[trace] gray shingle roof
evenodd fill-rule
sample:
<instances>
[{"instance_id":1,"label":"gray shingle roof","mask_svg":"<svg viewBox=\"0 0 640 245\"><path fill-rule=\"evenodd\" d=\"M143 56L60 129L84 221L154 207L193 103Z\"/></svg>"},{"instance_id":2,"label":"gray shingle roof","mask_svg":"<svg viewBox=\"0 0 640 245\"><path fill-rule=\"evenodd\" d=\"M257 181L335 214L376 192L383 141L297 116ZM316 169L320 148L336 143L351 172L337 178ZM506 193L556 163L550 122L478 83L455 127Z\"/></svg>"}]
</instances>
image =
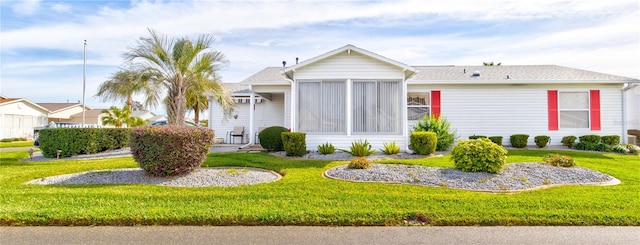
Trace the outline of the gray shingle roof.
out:
<instances>
[{"instance_id":1,"label":"gray shingle roof","mask_svg":"<svg viewBox=\"0 0 640 245\"><path fill-rule=\"evenodd\" d=\"M242 84L257 84L274 85L281 84L286 85L291 84L284 76L281 72L283 68L279 67L267 67L244 80L239 83Z\"/></svg>"},{"instance_id":2,"label":"gray shingle roof","mask_svg":"<svg viewBox=\"0 0 640 245\"><path fill-rule=\"evenodd\" d=\"M418 73L408 81L417 82L459 81L462 82L467 81L471 82L475 81L480 82L494 81L515 82L541 82L560 81L591 82L616 82L618 83L627 81L632 82L637 82L637 79L595 72L567 67L552 65L518 65L514 66L416 66ZM474 72L478 72L479 76L473 76Z\"/></svg>"}]
</instances>

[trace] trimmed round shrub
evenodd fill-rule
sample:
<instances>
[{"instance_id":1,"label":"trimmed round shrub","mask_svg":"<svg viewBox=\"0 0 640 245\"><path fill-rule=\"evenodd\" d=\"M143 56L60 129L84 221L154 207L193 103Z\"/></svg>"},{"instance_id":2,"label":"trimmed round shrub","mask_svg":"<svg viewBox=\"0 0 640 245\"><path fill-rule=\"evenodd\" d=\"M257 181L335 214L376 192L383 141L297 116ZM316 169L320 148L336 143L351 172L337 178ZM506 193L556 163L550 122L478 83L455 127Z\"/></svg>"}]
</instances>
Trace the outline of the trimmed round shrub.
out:
<instances>
[{"instance_id":1,"label":"trimmed round shrub","mask_svg":"<svg viewBox=\"0 0 640 245\"><path fill-rule=\"evenodd\" d=\"M284 151L284 146L283 146L281 133L290 131L288 129L280 126L273 126L263 129L258 135L260 141L260 145L267 151Z\"/></svg>"},{"instance_id":2,"label":"trimmed round shrub","mask_svg":"<svg viewBox=\"0 0 640 245\"><path fill-rule=\"evenodd\" d=\"M513 147L518 148L525 148L527 145L529 135L525 134L515 134L510 136L510 142Z\"/></svg>"},{"instance_id":3,"label":"trimmed round shrub","mask_svg":"<svg viewBox=\"0 0 640 245\"><path fill-rule=\"evenodd\" d=\"M170 125L161 127L149 126L138 127L133 129L130 142L131 151L134 159L139 165L148 175L158 177L173 176L190 173L201 166L210 150L214 140L214 131L207 128Z\"/></svg>"},{"instance_id":4,"label":"trimmed round shrub","mask_svg":"<svg viewBox=\"0 0 640 245\"><path fill-rule=\"evenodd\" d=\"M494 143L500 146L502 146L502 142L503 138L502 136L491 136L487 138L492 141Z\"/></svg>"},{"instance_id":5,"label":"trimmed round shrub","mask_svg":"<svg viewBox=\"0 0 640 245\"><path fill-rule=\"evenodd\" d=\"M576 136L571 135L569 136L564 136L561 141L562 144L567 147L572 148L577 138Z\"/></svg>"},{"instance_id":6,"label":"trimmed round shrub","mask_svg":"<svg viewBox=\"0 0 640 245\"><path fill-rule=\"evenodd\" d=\"M483 138L487 138L487 136L481 135L472 135L467 138L472 139L476 139Z\"/></svg>"},{"instance_id":7,"label":"trimmed round shrub","mask_svg":"<svg viewBox=\"0 0 640 245\"><path fill-rule=\"evenodd\" d=\"M613 146L602 143L598 143L600 144L597 144L595 150L601 152L612 152L613 150Z\"/></svg>"},{"instance_id":8,"label":"trimmed round shrub","mask_svg":"<svg viewBox=\"0 0 640 245\"><path fill-rule=\"evenodd\" d=\"M355 157L351 159L351 160L347 167L347 168L352 169L368 169L370 168L370 164L368 159L365 157Z\"/></svg>"},{"instance_id":9,"label":"trimmed round shrub","mask_svg":"<svg viewBox=\"0 0 640 245\"><path fill-rule=\"evenodd\" d=\"M584 136L580 136L579 139L580 142L584 142L589 143L596 144L600 143L601 139L601 136L597 135L582 135Z\"/></svg>"},{"instance_id":10,"label":"trimmed round shrub","mask_svg":"<svg viewBox=\"0 0 640 245\"><path fill-rule=\"evenodd\" d=\"M437 141L437 137L436 133L432 132L412 132L410 136L410 144L413 151L420 155L428 155L434 153L436 149Z\"/></svg>"},{"instance_id":11,"label":"trimmed round shrub","mask_svg":"<svg viewBox=\"0 0 640 245\"><path fill-rule=\"evenodd\" d=\"M287 156L302 156L307 153L306 146L306 134L301 132L283 132L281 134L283 145L285 151Z\"/></svg>"},{"instance_id":12,"label":"trimmed round shrub","mask_svg":"<svg viewBox=\"0 0 640 245\"><path fill-rule=\"evenodd\" d=\"M538 148L542 148L546 146L549 142L550 138L550 136L544 135L539 135L534 137L534 141L536 145Z\"/></svg>"},{"instance_id":13,"label":"trimmed round shrub","mask_svg":"<svg viewBox=\"0 0 640 245\"><path fill-rule=\"evenodd\" d=\"M506 161L507 150L485 138L482 138L474 140L464 140L458 141L458 145L454 146L450 154L452 162L454 161L456 169L466 172L477 172L498 173L503 167Z\"/></svg>"},{"instance_id":14,"label":"trimmed round shrub","mask_svg":"<svg viewBox=\"0 0 640 245\"><path fill-rule=\"evenodd\" d=\"M609 135L605 136L601 136L603 137L601 139L602 143L609 145L616 145L620 144L620 136L616 135Z\"/></svg>"}]
</instances>

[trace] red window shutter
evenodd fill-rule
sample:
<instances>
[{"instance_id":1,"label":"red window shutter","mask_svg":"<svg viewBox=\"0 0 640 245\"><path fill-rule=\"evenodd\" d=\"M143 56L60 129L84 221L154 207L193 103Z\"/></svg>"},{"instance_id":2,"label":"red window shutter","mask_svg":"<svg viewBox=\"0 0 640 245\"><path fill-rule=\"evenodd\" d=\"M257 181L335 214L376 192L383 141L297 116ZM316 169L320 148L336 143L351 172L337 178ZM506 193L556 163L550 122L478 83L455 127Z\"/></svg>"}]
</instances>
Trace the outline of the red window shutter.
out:
<instances>
[{"instance_id":1,"label":"red window shutter","mask_svg":"<svg viewBox=\"0 0 640 245\"><path fill-rule=\"evenodd\" d=\"M432 90L431 93L431 115L437 118L439 118L439 117L441 113L441 95L440 90Z\"/></svg>"},{"instance_id":2,"label":"red window shutter","mask_svg":"<svg viewBox=\"0 0 640 245\"><path fill-rule=\"evenodd\" d=\"M548 90L548 130L558 130L559 121L558 118L558 91L556 90Z\"/></svg>"},{"instance_id":3,"label":"red window shutter","mask_svg":"<svg viewBox=\"0 0 640 245\"><path fill-rule=\"evenodd\" d=\"M590 90L590 114L591 130L601 130L600 106L600 91L598 90Z\"/></svg>"}]
</instances>

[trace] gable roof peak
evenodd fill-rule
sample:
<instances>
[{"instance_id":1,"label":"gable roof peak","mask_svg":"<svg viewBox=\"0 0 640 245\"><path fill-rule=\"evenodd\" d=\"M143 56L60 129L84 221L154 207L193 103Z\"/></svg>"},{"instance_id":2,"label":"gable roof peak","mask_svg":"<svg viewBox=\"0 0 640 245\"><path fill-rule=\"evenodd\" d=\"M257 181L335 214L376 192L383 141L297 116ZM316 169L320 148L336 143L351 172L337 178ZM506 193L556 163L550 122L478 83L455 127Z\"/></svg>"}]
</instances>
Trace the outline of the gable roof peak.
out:
<instances>
[{"instance_id":1,"label":"gable roof peak","mask_svg":"<svg viewBox=\"0 0 640 245\"><path fill-rule=\"evenodd\" d=\"M404 69L408 75L407 74L407 78L413 76L417 71L415 67L394 60L361 48L354 46L356 45L349 44L317 56L307 60L305 60L296 64L282 69L282 73L286 75L288 78L292 78L292 73L297 69L314 63L341 53L345 51L349 53L353 51L368 57L379 61L385 63L393 65Z\"/></svg>"}]
</instances>

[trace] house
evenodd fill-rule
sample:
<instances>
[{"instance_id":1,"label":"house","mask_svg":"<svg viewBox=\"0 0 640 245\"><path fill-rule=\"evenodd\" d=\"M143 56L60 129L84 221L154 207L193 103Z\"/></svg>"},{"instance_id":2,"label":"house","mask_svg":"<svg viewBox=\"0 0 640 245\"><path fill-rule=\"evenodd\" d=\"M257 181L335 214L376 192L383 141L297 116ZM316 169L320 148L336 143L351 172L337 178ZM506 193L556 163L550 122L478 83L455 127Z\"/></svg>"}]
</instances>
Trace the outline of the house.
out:
<instances>
[{"instance_id":1,"label":"house","mask_svg":"<svg viewBox=\"0 0 640 245\"><path fill-rule=\"evenodd\" d=\"M0 95L0 139L7 138L15 138L19 137L32 138L34 127L39 127L47 125L49 110L24 98L10 98Z\"/></svg>"},{"instance_id":2,"label":"house","mask_svg":"<svg viewBox=\"0 0 640 245\"><path fill-rule=\"evenodd\" d=\"M637 127L638 109L638 104L629 104L629 96L636 90L640 80L624 77L553 65L493 66L411 66L351 45L342 47L287 67L267 67L239 83L248 86L248 108L239 108L237 116L245 121L232 121L231 125L243 125L250 136L255 134L259 126L266 124L283 126L295 132L306 132L308 150L315 150L317 145L330 142L338 148L347 149L354 140L366 139L376 148L381 148L384 142L396 141L403 149L407 149L409 137L413 124L426 115L442 116L448 120L460 139L465 139L471 135L503 136L505 145L509 143L509 136L513 134L530 134L528 145L534 145L534 135L547 135L551 137L551 144L560 145L562 136L573 135L578 136L589 134L626 136L628 126ZM216 106L211 106L209 115L212 128L226 130L230 124L220 124L220 113L215 113ZM253 137L249 137L249 144L254 143ZM256 98L263 98L262 103L258 103Z\"/></svg>"},{"instance_id":3,"label":"house","mask_svg":"<svg viewBox=\"0 0 640 245\"><path fill-rule=\"evenodd\" d=\"M92 117L87 117L87 112L91 110L89 107L84 106L80 103L68 103L37 103L41 106L48 109L50 112L49 117L48 115L50 121L59 122L73 122L82 123L82 115L84 109L85 119L85 124L99 124L96 116Z\"/></svg>"}]
</instances>

